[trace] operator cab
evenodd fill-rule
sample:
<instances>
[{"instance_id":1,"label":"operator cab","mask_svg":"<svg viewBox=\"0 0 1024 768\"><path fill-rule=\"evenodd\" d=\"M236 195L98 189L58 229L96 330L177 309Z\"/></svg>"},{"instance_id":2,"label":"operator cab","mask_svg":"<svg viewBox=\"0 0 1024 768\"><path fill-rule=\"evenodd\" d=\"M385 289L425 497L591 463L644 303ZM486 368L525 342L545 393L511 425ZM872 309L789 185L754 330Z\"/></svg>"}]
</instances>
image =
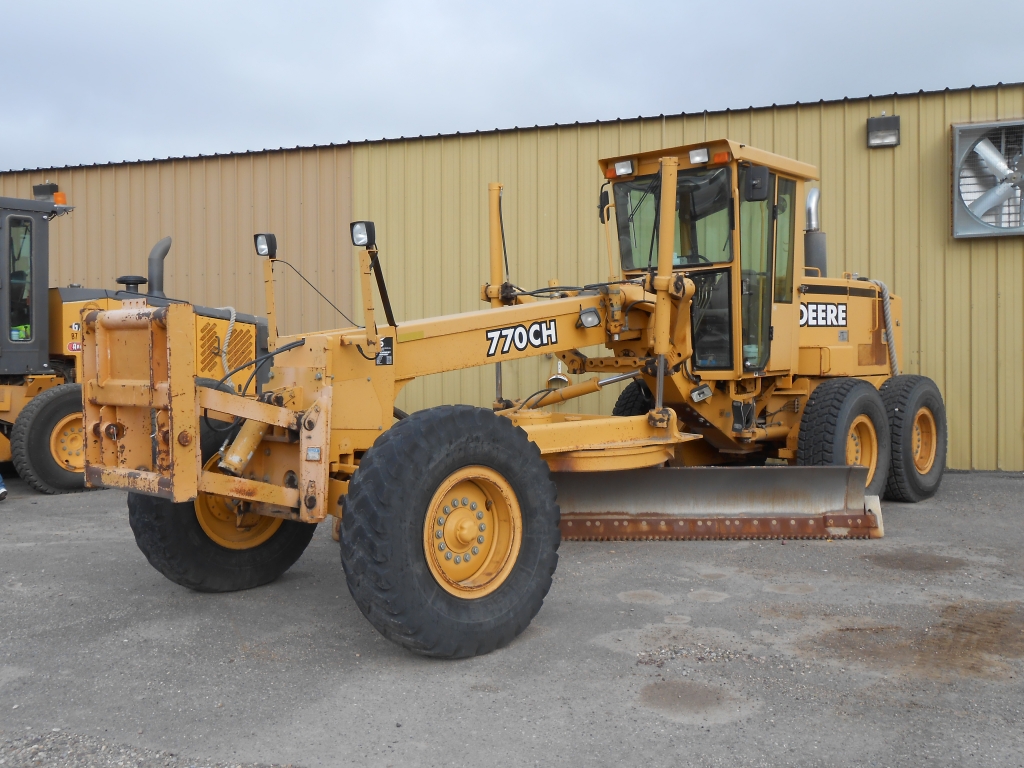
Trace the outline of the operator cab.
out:
<instances>
[{"instance_id":1,"label":"operator cab","mask_svg":"<svg viewBox=\"0 0 1024 768\"><path fill-rule=\"evenodd\" d=\"M0 376L50 373L48 298L48 227L50 219L73 210L55 184L45 183L33 187L34 200L0 197Z\"/></svg>"},{"instance_id":2,"label":"operator cab","mask_svg":"<svg viewBox=\"0 0 1024 768\"><path fill-rule=\"evenodd\" d=\"M773 355L773 325L782 326L783 316L798 311L793 304L794 271L804 256L796 238L796 203L804 182L817 178L814 167L725 139L601 161L602 169L612 185L613 217L608 226L614 229L624 276L633 278L657 269L661 190L660 158L675 156L680 161L675 193L673 271L684 273L695 285L691 314L695 371L709 379L764 374L766 370L791 367L792 356L788 338Z\"/></svg>"}]
</instances>

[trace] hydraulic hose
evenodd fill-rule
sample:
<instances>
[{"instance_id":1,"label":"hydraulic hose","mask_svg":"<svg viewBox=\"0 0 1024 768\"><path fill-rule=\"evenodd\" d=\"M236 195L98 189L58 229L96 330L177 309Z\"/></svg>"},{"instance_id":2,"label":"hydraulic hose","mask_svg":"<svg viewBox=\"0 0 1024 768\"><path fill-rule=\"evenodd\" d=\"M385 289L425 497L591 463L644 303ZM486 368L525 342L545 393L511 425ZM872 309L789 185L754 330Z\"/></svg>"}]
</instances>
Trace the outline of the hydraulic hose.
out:
<instances>
[{"instance_id":1,"label":"hydraulic hose","mask_svg":"<svg viewBox=\"0 0 1024 768\"><path fill-rule=\"evenodd\" d=\"M891 311L890 296L887 287L882 281L876 280L868 280L879 288L881 293L887 345L889 360L892 376L896 376L900 375L899 367L895 345L895 341Z\"/></svg>"}]
</instances>

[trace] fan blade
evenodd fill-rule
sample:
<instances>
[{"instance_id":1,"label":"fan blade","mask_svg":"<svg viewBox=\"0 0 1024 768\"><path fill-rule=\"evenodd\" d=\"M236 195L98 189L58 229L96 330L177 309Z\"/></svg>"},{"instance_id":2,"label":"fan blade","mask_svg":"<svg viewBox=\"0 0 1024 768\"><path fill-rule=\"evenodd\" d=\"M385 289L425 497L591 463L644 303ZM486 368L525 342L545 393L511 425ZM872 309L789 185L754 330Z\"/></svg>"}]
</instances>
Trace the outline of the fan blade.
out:
<instances>
[{"instance_id":1,"label":"fan blade","mask_svg":"<svg viewBox=\"0 0 1024 768\"><path fill-rule=\"evenodd\" d=\"M980 217L985 215L988 211L1002 204L1013 195L1014 189L1014 184L1004 182L988 190L968 206L972 213Z\"/></svg>"},{"instance_id":2,"label":"fan blade","mask_svg":"<svg viewBox=\"0 0 1024 768\"><path fill-rule=\"evenodd\" d=\"M997 181L1002 182L1012 172L1002 154L992 143L988 138L983 138L974 148L974 152L978 154L982 161L996 177Z\"/></svg>"}]
</instances>

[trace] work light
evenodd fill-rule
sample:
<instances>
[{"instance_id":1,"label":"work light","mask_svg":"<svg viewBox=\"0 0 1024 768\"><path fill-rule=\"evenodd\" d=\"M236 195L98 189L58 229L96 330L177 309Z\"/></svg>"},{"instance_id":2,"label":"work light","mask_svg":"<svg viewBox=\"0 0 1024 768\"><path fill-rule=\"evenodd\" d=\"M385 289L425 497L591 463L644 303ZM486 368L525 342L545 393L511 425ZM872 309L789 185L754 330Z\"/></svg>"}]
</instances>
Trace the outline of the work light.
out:
<instances>
[{"instance_id":1,"label":"work light","mask_svg":"<svg viewBox=\"0 0 1024 768\"><path fill-rule=\"evenodd\" d=\"M267 233L254 234L255 249L258 255L262 256L266 256L272 259L276 258L277 243L275 234Z\"/></svg>"},{"instance_id":2,"label":"work light","mask_svg":"<svg viewBox=\"0 0 1024 768\"><path fill-rule=\"evenodd\" d=\"M371 248L375 246L375 234L374 223L371 221L357 221L350 224L352 241L353 246Z\"/></svg>"},{"instance_id":3,"label":"work light","mask_svg":"<svg viewBox=\"0 0 1024 768\"><path fill-rule=\"evenodd\" d=\"M689 151L689 160L692 165L709 163L709 153L707 147Z\"/></svg>"},{"instance_id":4,"label":"work light","mask_svg":"<svg viewBox=\"0 0 1024 768\"><path fill-rule=\"evenodd\" d=\"M616 176L625 176L632 175L634 172L633 164L632 160L628 160L624 161L615 162L614 167Z\"/></svg>"},{"instance_id":5,"label":"work light","mask_svg":"<svg viewBox=\"0 0 1024 768\"><path fill-rule=\"evenodd\" d=\"M600 325L601 319L598 311L594 308L587 308L580 311L578 324L585 328L592 328Z\"/></svg>"}]
</instances>

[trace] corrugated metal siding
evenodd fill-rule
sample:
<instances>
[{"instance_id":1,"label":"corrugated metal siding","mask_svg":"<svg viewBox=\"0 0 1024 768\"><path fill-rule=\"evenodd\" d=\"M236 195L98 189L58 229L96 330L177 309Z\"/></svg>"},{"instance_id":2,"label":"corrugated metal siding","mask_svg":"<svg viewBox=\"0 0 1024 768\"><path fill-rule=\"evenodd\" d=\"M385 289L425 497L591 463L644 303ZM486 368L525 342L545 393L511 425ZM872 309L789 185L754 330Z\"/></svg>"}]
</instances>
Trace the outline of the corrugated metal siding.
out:
<instances>
[{"instance_id":1,"label":"corrugated metal siding","mask_svg":"<svg viewBox=\"0 0 1024 768\"><path fill-rule=\"evenodd\" d=\"M906 369L934 377L946 397L950 426L950 467L1024 470L1024 237L953 241L950 232L950 124L1024 117L1024 85L1003 86L679 116L366 143L353 145L0 175L0 195L31 196L31 185L47 179L58 182L78 211L53 225L51 284L111 285L118 274L143 273L151 244L168 233L176 239L168 260L167 291L200 302L263 312L262 275L250 244L253 231L276 231L282 253L349 314L358 287L347 228L350 219L375 219L383 264L399 320L480 309L479 286L487 280L486 183L505 183L504 214L512 279L523 287L538 287L554 276L567 285L606 279L607 249L596 215L600 157L727 137L817 165L821 173L823 227L828 234L831 272L857 272L884 280L904 298ZM400 397L406 410L453 402L488 405L493 397L493 371L488 367L414 381ZM278 286L282 333L338 326L338 316L284 268ZM525 396L541 387L554 362L541 358L505 366L506 396ZM866 118L884 112L902 116L901 147L866 150ZM618 388L565 406L609 413Z\"/></svg>"},{"instance_id":2,"label":"corrugated metal siding","mask_svg":"<svg viewBox=\"0 0 1024 768\"><path fill-rule=\"evenodd\" d=\"M48 179L59 184L76 211L51 223L50 285L55 287L75 282L90 287L115 288L115 277L127 274L146 274L148 252L158 239L171 234L174 243L166 261L165 293L200 304L236 307L240 312L265 313L262 267L253 251L253 232L270 231L277 233L281 257L294 265L351 316L352 251L348 231L351 214L351 148L344 146L0 174L0 196L31 198L33 185ZM277 283L281 333L348 325L289 270L280 266Z\"/></svg>"},{"instance_id":3,"label":"corrugated metal siding","mask_svg":"<svg viewBox=\"0 0 1024 768\"><path fill-rule=\"evenodd\" d=\"M950 124L1024 117L1024 86L1016 85L758 109L370 143L353 147L353 208L356 218L374 219L398 320L481 308L478 288L487 278L486 184L492 180L505 183L504 213L512 280L524 287L539 287L555 276L565 285L604 280L607 270L606 245L597 218L598 158L727 137L814 164L821 172L823 229L828 233L830 273L855 272L881 279L904 298L905 368L934 378L944 393L949 413L950 467L1022 470L1024 466L1024 241L1021 237L953 241L950 232L951 181ZM481 369L416 381L403 395L402 408L415 409L453 401L488 405L493 397L493 371ZM542 387L552 362L542 358L505 366L506 396L524 396ZM866 149L866 120L883 112L901 115L901 145L893 149ZM609 413L618 388L566 406Z\"/></svg>"}]
</instances>

